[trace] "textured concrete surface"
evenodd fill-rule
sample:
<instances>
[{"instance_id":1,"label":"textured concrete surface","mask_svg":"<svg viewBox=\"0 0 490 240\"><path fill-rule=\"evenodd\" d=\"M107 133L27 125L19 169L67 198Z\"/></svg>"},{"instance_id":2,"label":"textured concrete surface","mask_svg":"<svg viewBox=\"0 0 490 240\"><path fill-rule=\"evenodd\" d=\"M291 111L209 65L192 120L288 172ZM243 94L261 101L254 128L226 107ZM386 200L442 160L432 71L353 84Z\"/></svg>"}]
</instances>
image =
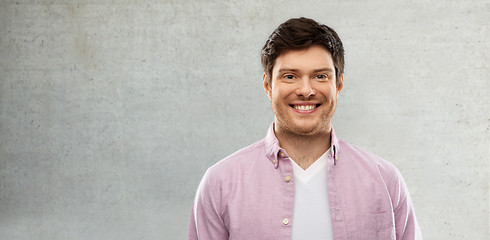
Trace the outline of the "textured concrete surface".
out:
<instances>
[{"instance_id":1,"label":"textured concrete surface","mask_svg":"<svg viewBox=\"0 0 490 240\"><path fill-rule=\"evenodd\" d=\"M490 2L485 0L465 1L289 1L132 1L82 0L20 1L3 0L0 4L0 239L185 239L191 204L198 183L206 168L227 155L263 137L272 119L269 103L261 87L260 49L271 31L289 17L308 16L334 27L345 43L346 53L345 85L334 122L339 137L370 150L395 163L407 180L425 238L438 240L489 239L490 71Z\"/></svg>"}]
</instances>

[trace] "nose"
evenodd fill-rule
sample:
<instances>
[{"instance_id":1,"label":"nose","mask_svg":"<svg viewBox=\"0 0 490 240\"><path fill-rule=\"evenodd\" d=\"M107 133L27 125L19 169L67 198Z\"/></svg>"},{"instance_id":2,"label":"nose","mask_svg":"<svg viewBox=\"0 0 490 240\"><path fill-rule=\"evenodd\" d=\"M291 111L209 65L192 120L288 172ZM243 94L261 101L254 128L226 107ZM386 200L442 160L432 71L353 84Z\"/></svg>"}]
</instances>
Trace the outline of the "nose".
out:
<instances>
[{"instance_id":1,"label":"nose","mask_svg":"<svg viewBox=\"0 0 490 240\"><path fill-rule=\"evenodd\" d=\"M296 94L299 96L310 97L315 95L316 93L313 87L310 79L304 78L300 80L302 81L298 81L298 86L296 90Z\"/></svg>"}]
</instances>

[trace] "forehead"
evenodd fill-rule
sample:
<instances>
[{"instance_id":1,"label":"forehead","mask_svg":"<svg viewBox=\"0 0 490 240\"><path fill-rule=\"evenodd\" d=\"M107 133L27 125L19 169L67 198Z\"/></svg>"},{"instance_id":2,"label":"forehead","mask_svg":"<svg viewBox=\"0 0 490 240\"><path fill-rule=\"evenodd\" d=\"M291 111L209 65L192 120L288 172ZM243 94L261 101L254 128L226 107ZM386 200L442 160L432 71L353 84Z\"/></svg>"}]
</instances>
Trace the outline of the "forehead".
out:
<instances>
[{"instance_id":1,"label":"forehead","mask_svg":"<svg viewBox=\"0 0 490 240\"><path fill-rule=\"evenodd\" d=\"M276 58L275 63L273 67L273 73L285 68L290 69L294 69L300 71L310 71L318 69L329 68L333 70L334 66L332 56L330 52L324 48L320 46L313 46L306 49L296 50L290 50L281 54Z\"/></svg>"}]
</instances>

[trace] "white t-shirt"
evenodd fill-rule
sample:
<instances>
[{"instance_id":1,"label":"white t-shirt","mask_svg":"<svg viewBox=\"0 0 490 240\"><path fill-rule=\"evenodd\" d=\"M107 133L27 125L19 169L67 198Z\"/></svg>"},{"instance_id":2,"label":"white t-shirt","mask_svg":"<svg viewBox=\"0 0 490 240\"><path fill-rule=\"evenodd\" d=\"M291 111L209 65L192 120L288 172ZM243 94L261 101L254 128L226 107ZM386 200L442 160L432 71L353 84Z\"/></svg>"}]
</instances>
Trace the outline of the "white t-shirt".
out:
<instances>
[{"instance_id":1,"label":"white t-shirt","mask_svg":"<svg viewBox=\"0 0 490 240\"><path fill-rule=\"evenodd\" d=\"M333 239L332 226L328 200L327 185L327 169L328 157L331 150L329 149L317 160L311 166L304 170L291 159L294 173L295 196L293 222L292 229L292 240L324 240Z\"/></svg>"}]
</instances>

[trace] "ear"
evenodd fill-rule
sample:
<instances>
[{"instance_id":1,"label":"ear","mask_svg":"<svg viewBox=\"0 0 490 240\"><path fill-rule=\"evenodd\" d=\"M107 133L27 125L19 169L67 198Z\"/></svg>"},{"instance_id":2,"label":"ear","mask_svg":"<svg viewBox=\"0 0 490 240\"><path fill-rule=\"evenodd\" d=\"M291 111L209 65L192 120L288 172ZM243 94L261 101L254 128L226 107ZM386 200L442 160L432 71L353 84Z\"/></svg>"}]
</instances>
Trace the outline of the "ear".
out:
<instances>
[{"instance_id":1,"label":"ear","mask_svg":"<svg viewBox=\"0 0 490 240\"><path fill-rule=\"evenodd\" d=\"M340 79L339 83L337 87L337 97L339 96L341 91L342 91L343 87L344 78L343 77L343 73L340 77Z\"/></svg>"},{"instance_id":2,"label":"ear","mask_svg":"<svg viewBox=\"0 0 490 240\"><path fill-rule=\"evenodd\" d=\"M266 74L264 72L263 77L263 84L264 90L266 94L271 101L272 98L272 88L269 83L268 80L268 78Z\"/></svg>"}]
</instances>

